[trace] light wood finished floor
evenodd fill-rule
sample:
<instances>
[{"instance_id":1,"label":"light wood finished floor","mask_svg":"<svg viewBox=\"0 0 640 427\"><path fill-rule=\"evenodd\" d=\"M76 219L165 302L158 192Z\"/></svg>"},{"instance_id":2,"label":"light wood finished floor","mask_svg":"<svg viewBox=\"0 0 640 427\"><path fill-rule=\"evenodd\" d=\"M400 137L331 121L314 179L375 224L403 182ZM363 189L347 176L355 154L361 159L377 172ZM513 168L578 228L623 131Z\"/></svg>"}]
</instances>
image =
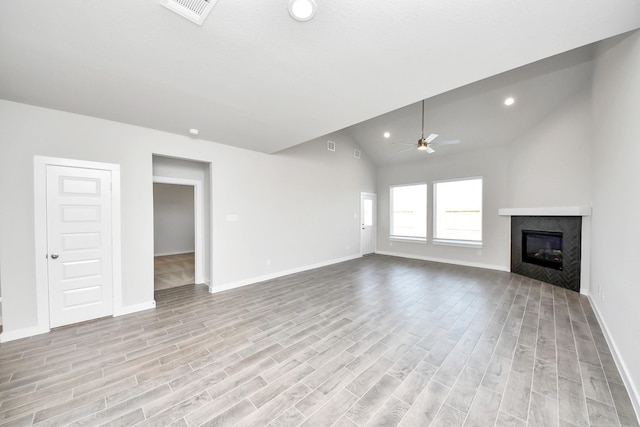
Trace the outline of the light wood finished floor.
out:
<instances>
[{"instance_id":1,"label":"light wood finished floor","mask_svg":"<svg viewBox=\"0 0 640 427\"><path fill-rule=\"evenodd\" d=\"M156 256L154 259L154 290L161 290L195 283L195 262L194 253L176 254L178 255Z\"/></svg>"},{"instance_id":2,"label":"light wood finished floor","mask_svg":"<svg viewBox=\"0 0 640 427\"><path fill-rule=\"evenodd\" d=\"M366 425L441 426L638 426L631 404L588 300L576 293L507 273L375 255L218 294L209 294L204 286L194 285L157 292L157 309L117 318L109 318L60 329L33 338L0 344L0 425L176 425L362 426Z\"/></svg>"}]
</instances>

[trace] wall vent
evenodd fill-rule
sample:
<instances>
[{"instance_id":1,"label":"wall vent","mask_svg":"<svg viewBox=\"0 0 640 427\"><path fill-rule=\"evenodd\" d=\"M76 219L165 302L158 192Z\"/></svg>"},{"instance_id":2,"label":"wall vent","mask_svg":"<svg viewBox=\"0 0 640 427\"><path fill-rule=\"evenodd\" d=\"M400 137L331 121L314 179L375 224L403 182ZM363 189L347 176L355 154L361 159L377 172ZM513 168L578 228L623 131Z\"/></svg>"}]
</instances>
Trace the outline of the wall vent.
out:
<instances>
[{"instance_id":1,"label":"wall vent","mask_svg":"<svg viewBox=\"0 0 640 427\"><path fill-rule=\"evenodd\" d=\"M163 0L162 4L170 10L191 21L201 26L207 17L217 2L217 0Z\"/></svg>"},{"instance_id":2,"label":"wall vent","mask_svg":"<svg viewBox=\"0 0 640 427\"><path fill-rule=\"evenodd\" d=\"M336 146L335 142L331 141L327 141L327 149L330 151L334 151L336 150Z\"/></svg>"},{"instance_id":3,"label":"wall vent","mask_svg":"<svg viewBox=\"0 0 640 427\"><path fill-rule=\"evenodd\" d=\"M360 150L356 149L354 149L354 156L356 159L360 159L361 158L361 154Z\"/></svg>"}]
</instances>

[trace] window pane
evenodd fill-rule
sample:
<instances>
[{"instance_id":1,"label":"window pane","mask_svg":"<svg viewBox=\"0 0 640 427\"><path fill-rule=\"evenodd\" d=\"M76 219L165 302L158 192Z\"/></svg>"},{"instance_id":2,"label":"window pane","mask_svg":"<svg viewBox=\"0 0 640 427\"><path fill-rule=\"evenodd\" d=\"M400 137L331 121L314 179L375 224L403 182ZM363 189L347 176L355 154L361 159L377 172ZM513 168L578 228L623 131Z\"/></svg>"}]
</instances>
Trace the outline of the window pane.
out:
<instances>
[{"instance_id":1,"label":"window pane","mask_svg":"<svg viewBox=\"0 0 640 427\"><path fill-rule=\"evenodd\" d=\"M391 216L390 235L393 237L408 237L413 238L426 239L426 199L427 195L426 184L418 184L403 186L391 187Z\"/></svg>"},{"instance_id":2,"label":"window pane","mask_svg":"<svg viewBox=\"0 0 640 427\"><path fill-rule=\"evenodd\" d=\"M435 238L440 239L482 241L482 179L476 179L442 182L434 184L435 204Z\"/></svg>"},{"instance_id":3,"label":"window pane","mask_svg":"<svg viewBox=\"0 0 640 427\"><path fill-rule=\"evenodd\" d=\"M364 199L363 210L363 226L372 226L373 224L373 200L369 199Z\"/></svg>"}]
</instances>

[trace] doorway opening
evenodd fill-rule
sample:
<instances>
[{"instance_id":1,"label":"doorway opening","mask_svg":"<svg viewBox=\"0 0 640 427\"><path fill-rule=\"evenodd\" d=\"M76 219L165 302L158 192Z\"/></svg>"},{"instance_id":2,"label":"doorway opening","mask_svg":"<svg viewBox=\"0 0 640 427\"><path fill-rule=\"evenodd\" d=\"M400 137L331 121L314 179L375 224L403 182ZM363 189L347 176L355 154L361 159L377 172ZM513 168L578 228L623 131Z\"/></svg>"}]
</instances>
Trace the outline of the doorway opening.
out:
<instances>
[{"instance_id":1,"label":"doorway opening","mask_svg":"<svg viewBox=\"0 0 640 427\"><path fill-rule=\"evenodd\" d=\"M180 286L210 284L209 278L211 274L211 229L210 224L211 202L211 163L153 155L153 213L154 235L154 292L162 291Z\"/></svg>"},{"instance_id":2,"label":"doorway opening","mask_svg":"<svg viewBox=\"0 0 640 427\"><path fill-rule=\"evenodd\" d=\"M196 197L195 193L196 185L191 185L154 182L153 189L154 221L154 291L176 287L195 283L195 203Z\"/></svg>"}]
</instances>

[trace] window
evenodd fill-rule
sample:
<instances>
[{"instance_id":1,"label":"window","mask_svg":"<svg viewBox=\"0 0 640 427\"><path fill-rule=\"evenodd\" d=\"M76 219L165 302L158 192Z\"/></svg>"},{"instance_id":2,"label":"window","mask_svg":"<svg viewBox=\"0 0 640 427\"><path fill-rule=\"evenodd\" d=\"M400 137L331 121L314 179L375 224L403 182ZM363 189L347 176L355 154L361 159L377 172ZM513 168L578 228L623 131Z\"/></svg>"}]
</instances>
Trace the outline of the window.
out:
<instances>
[{"instance_id":1,"label":"window","mask_svg":"<svg viewBox=\"0 0 640 427\"><path fill-rule=\"evenodd\" d=\"M482 242L482 178L472 178L452 181L434 182L434 242L440 241Z\"/></svg>"},{"instance_id":2,"label":"window","mask_svg":"<svg viewBox=\"0 0 640 427\"><path fill-rule=\"evenodd\" d=\"M373 200L370 198L365 198L363 201L363 212L362 225L370 227L373 226Z\"/></svg>"},{"instance_id":3,"label":"window","mask_svg":"<svg viewBox=\"0 0 640 427\"><path fill-rule=\"evenodd\" d=\"M426 209L427 211L427 187L425 183L411 185L395 186L390 187L391 214L390 217L390 237L400 239L412 240L426 242L427 232Z\"/></svg>"}]
</instances>

